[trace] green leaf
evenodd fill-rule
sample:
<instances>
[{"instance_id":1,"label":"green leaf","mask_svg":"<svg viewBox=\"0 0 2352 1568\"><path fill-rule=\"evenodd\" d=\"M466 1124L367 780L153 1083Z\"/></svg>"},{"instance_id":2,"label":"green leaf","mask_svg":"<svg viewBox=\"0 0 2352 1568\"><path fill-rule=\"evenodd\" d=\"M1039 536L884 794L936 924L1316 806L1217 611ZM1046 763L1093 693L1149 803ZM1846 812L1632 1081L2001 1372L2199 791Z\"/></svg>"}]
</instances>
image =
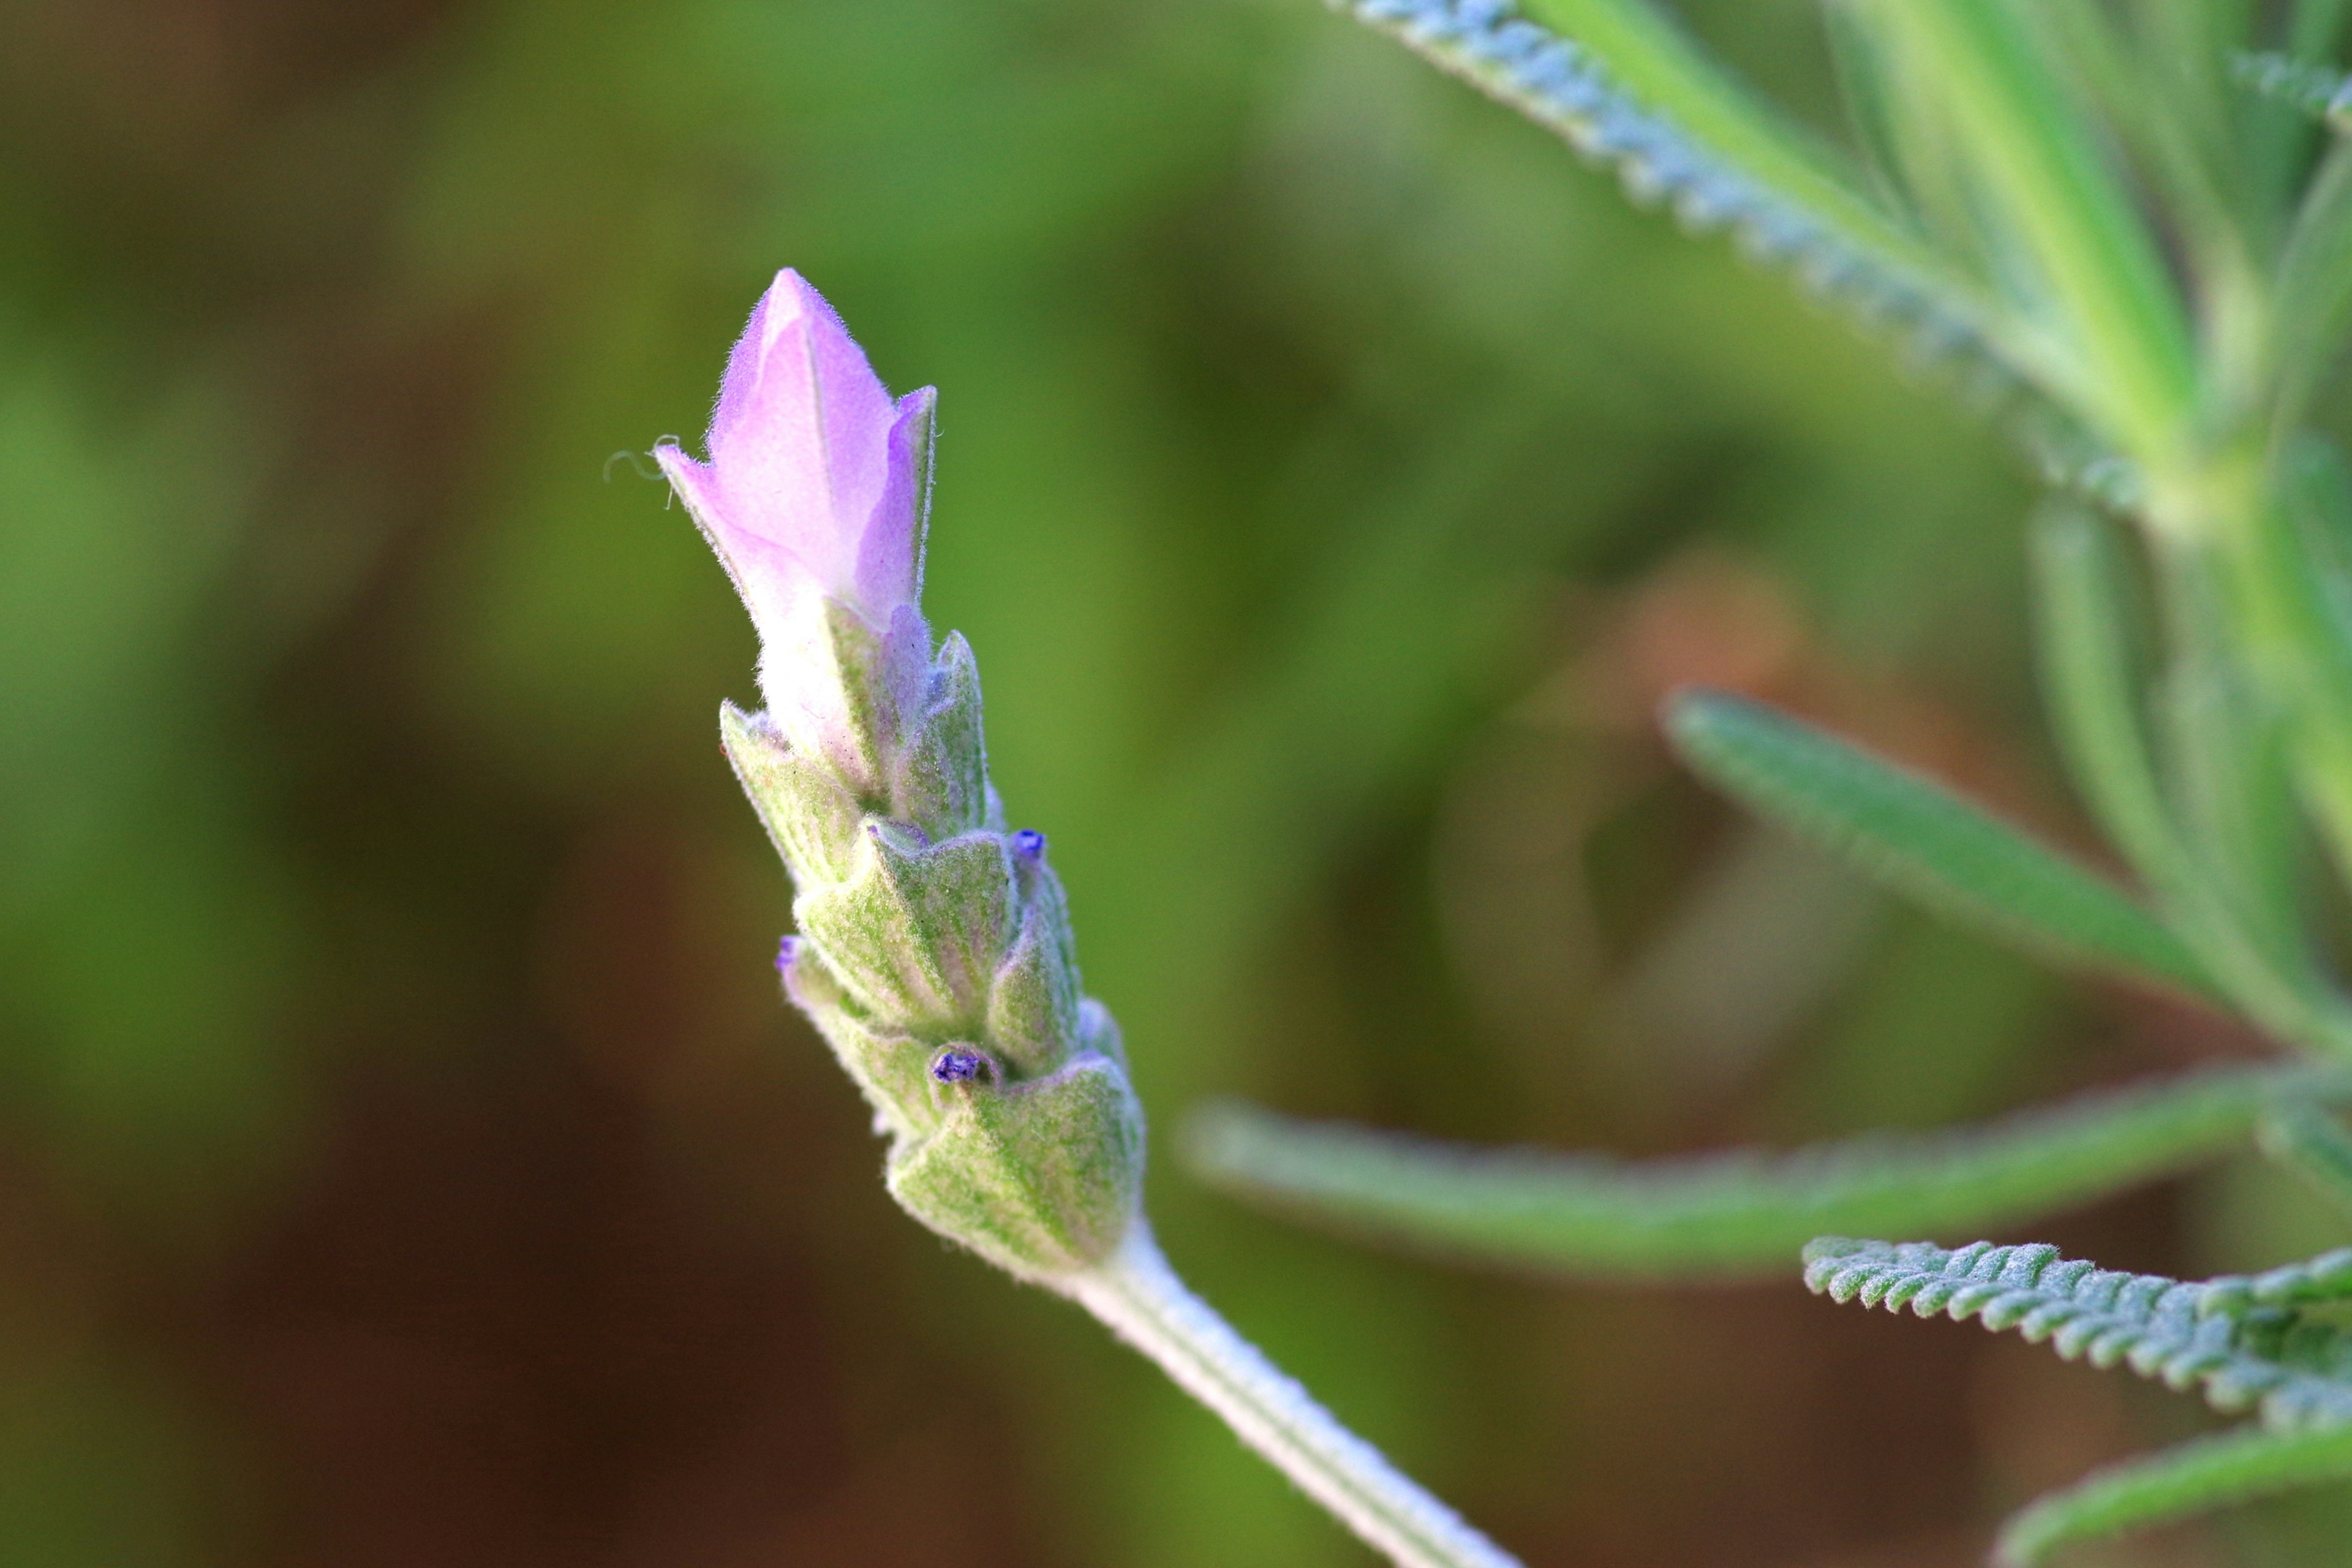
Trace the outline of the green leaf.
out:
<instances>
[{"instance_id":1,"label":"green leaf","mask_svg":"<svg viewBox=\"0 0 2352 1568\"><path fill-rule=\"evenodd\" d=\"M2011 267L2023 316L2051 320L2063 346L2035 379L2138 461L2171 458L2196 393L2189 326L2159 247L2087 121L2020 14L2001 0L1863 0L1855 15L1884 37L1906 111L1948 126L1946 144L1963 163L1992 227L2015 259L2030 263L2030 275Z\"/></svg>"},{"instance_id":2,"label":"green leaf","mask_svg":"<svg viewBox=\"0 0 2352 1568\"><path fill-rule=\"evenodd\" d=\"M2060 1547L2160 1525L2294 1489L2352 1479L2352 1427L2279 1434L2250 1426L2193 1440L2167 1450L2096 1470L2074 1486L2045 1496L2014 1516L2000 1531L1994 1559L2000 1568L2038 1568Z\"/></svg>"},{"instance_id":3,"label":"green leaf","mask_svg":"<svg viewBox=\"0 0 2352 1568\"><path fill-rule=\"evenodd\" d=\"M2343 1213L2352 1216L2352 1135L2333 1114L2317 1105L2286 1100L2264 1114L2257 1128L2257 1145L2266 1156L2294 1172Z\"/></svg>"},{"instance_id":4,"label":"green leaf","mask_svg":"<svg viewBox=\"0 0 2352 1568\"><path fill-rule=\"evenodd\" d=\"M1780 1155L1748 1152L1629 1163L1602 1156L1452 1145L1340 1124L1307 1123L1234 1103L1196 1113L1187 1142L1192 1168L1212 1185L1319 1222L1455 1258L1590 1278L1770 1277L1810 1238L1827 1231L1918 1233L1989 1228L2057 1210L2189 1166L2241 1142L2262 1112L2277 1099L2352 1087L2307 1068L2230 1068L2092 1096L1967 1130L1906 1137L1875 1133Z\"/></svg>"},{"instance_id":5,"label":"green leaf","mask_svg":"<svg viewBox=\"0 0 2352 1568\"><path fill-rule=\"evenodd\" d=\"M2168 899L2186 879L2185 857L2151 762L2130 651L2122 563L2100 522L2075 506L2048 506L2036 518L2032 531L2037 647L2041 655L2043 694L2061 750L2085 800L2111 837L2159 897Z\"/></svg>"},{"instance_id":6,"label":"green leaf","mask_svg":"<svg viewBox=\"0 0 2352 1568\"><path fill-rule=\"evenodd\" d=\"M2271 498L2257 505L2211 554L2230 613L2226 635L2261 695L2276 705L2284 720L2299 793L2342 869L2352 869L2352 629L2343 619L2341 596L2329 579L2333 563L2314 550L2326 539L2300 511L2309 494L2292 499Z\"/></svg>"},{"instance_id":7,"label":"green leaf","mask_svg":"<svg viewBox=\"0 0 2352 1568\"><path fill-rule=\"evenodd\" d=\"M2037 647L2042 656L2044 697L2062 751L2080 790L2205 970L2242 1013L2282 1040L2336 1053L2352 1052L2352 1017L2319 974L2300 934L2247 906L2240 870L2212 858L2230 847L2184 843L2170 803L2151 763L2125 623L2123 568L2106 528L2072 505L2052 505L2038 517L2033 533Z\"/></svg>"},{"instance_id":8,"label":"green leaf","mask_svg":"<svg viewBox=\"0 0 2352 1568\"><path fill-rule=\"evenodd\" d=\"M2013 1519L2002 1532L1996 1561L2009 1568L2032 1568L2061 1545L2179 1519L2264 1494L2352 1476L2352 1333L2300 1309L2339 1302L2352 1293L2352 1247L2251 1277L2229 1276L2200 1282L2100 1269L2085 1260L2062 1260L2054 1246L1977 1243L1958 1249L1829 1237L1804 1248L1806 1285L1834 1300L1979 1321L2103 1369L2119 1365L2179 1391L2195 1388L2222 1412L2259 1409L2263 1423L2105 1470L2040 1500Z\"/></svg>"},{"instance_id":9,"label":"green leaf","mask_svg":"<svg viewBox=\"0 0 2352 1568\"><path fill-rule=\"evenodd\" d=\"M2278 431L2292 431L2301 424L2313 395L2341 355L2347 328L2352 326L2352 143L2339 138L2331 143L2309 184L2291 227L2274 280L2273 331L2276 337L2278 398L2272 423Z\"/></svg>"},{"instance_id":10,"label":"green leaf","mask_svg":"<svg viewBox=\"0 0 2352 1568\"><path fill-rule=\"evenodd\" d=\"M1939 914L2063 965L2139 977L2210 994L2213 986L2178 937L2108 880L1925 777L1763 705L1723 693L1691 690L1670 700L1665 726L1679 752L1694 770L1759 814L1829 849L1865 877L1907 895Z\"/></svg>"},{"instance_id":11,"label":"green leaf","mask_svg":"<svg viewBox=\"0 0 2352 1568\"><path fill-rule=\"evenodd\" d=\"M2313 860L2281 713L2245 668L2221 583L2200 556L2173 561L2158 577L2171 658L2154 692L2171 805L2194 864L2196 895L2287 971L2309 974L2303 896Z\"/></svg>"},{"instance_id":12,"label":"green leaf","mask_svg":"<svg viewBox=\"0 0 2352 1568\"><path fill-rule=\"evenodd\" d=\"M2032 1568L2062 1544L2152 1525L2291 1488L2352 1477L2352 1333L2299 1309L2338 1302L2352 1292L2352 1247L2250 1277L2231 1276L2199 1282L2101 1269L2043 1244L2007 1247L1980 1241L1960 1248L1823 1237L1804 1248L1806 1285L1834 1300L1982 1322L2103 1369L2119 1366L2181 1391L2196 1388L2220 1411L2260 1410L2262 1424L2100 1472L2030 1507L2003 1529L1996 1561L2011 1568Z\"/></svg>"},{"instance_id":13,"label":"green leaf","mask_svg":"<svg viewBox=\"0 0 2352 1568\"><path fill-rule=\"evenodd\" d=\"M2339 131L2352 124L2352 84L2343 73L2314 62L2277 53L2240 53L2230 61L2233 79L2260 96L2320 120Z\"/></svg>"},{"instance_id":14,"label":"green leaf","mask_svg":"<svg viewBox=\"0 0 2352 1568\"><path fill-rule=\"evenodd\" d=\"M2226 1277L2202 1282L2101 1269L2086 1260L2063 1260L2049 1244L2000 1246L1981 1241L1958 1248L1823 1237L1803 1248L1806 1287L1834 1300L1962 1321L1975 1317L1992 1331L2014 1330L2031 1343L2047 1342L2063 1360L2084 1360L2103 1371L2118 1365L2181 1392L2196 1387L2217 1410L2234 1414L2255 1408L2272 1430L2301 1431L2352 1426L2352 1334L2296 1312L2295 1303L2341 1299L2352 1270L2352 1248L2253 1278Z\"/></svg>"},{"instance_id":15,"label":"green leaf","mask_svg":"<svg viewBox=\"0 0 2352 1568\"><path fill-rule=\"evenodd\" d=\"M1636 198L1665 201L1694 229L1730 229L1758 258L1788 263L1818 291L1847 301L1870 320L1892 322L1928 358L1975 347L2005 365L2023 342L1979 289L1948 267L1904 225L1877 208L1809 137L1746 91L1643 0L1531 0L1534 13L1566 36L1559 38L1493 0L1334 0L1339 8L1390 33L1433 62L1558 132L1589 156L1617 169Z\"/></svg>"}]
</instances>

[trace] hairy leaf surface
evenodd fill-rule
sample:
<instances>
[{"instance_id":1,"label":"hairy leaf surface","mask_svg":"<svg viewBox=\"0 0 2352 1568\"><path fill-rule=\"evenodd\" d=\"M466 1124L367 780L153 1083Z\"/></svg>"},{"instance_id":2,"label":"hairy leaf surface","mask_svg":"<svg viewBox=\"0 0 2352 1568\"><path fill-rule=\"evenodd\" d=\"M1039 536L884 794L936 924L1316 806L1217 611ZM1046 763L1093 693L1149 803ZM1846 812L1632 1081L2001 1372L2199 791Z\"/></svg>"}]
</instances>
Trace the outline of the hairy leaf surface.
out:
<instances>
[{"instance_id":1,"label":"hairy leaf surface","mask_svg":"<svg viewBox=\"0 0 2352 1568\"><path fill-rule=\"evenodd\" d=\"M1804 1248L1807 1288L1838 1301L1980 1321L1994 1331L2014 1329L2032 1343L2047 1341L2061 1357L2106 1369L2120 1365L2180 1391L2197 1388L2217 1409L2235 1413L2258 1408L2266 1426L2283 1431L2352 1426L2352 1334L2302 1315L2298 1307L2352 1295L2352 1247L2255 1277L2231 1276L2200 1282L2101 1269L2086 1260L2065 1260L2049 1245L1999 1246L1980 1241L1960 1248L1823 1237Z\"/></svg>"},{"instance_id":2,"label":"hairy leaf surface","mask_svg":"<svg viewBox=\"0 0 2352 1568\"><path fill-rule=\"evenodd\" d=\"M1722 693L1692 690L1671 700L1666 728L1679 752L1694 770L1757 813L1829 849L1862 874L1916 900L1939 914L2063 965L2131 975L2210 994L2212 987L2195 958L2177 936L2115 885L2081 864L1993 817L1938 784L1764 705Z\"/></svg>"},{"instance_id":3,"label":"hairy leaf surface","mask_svg":"<svg viewBox=\"0 0 2352 1568\"><path fill-rule=\"evenodd\" d=\"M2277 1433L2247 1426L2095 1470L2076 1485L2048 1494L2014 1516L2001 1530L1994 1557L1999 1568L2038 1568L2061 1546L2168 1523L2275 1493L2352 1477L2352 1427Z\"/></svg>"},{"instance_id":4,"label":"hairy leaf surface","mask_svg":"<svg viewBox=\"0 0 2352 1568\"><path fill-rule=\"evenodd\" d=\"M2010 328L1971 284L1951 271L1907 228L1861 195L1807 138L1746 92L1645 0L1536 0L1532 7L1565 37L1517 15L1507 0L1333 0L1336 7L1390 33L1427 58L1559 133L1589 157L1616 169L1636 200L1665 202L1694 230L1730 230L1752 257L1790 265L1815 291L1849 303L1868 320L1891 323L1927 359L1976 351L1985 370L2011 363L2021 352Z\"/></svg>"},{"instance_id":5,"label":"hairy leaf surface","mask_svg":"<svg viewBox=\"0 0 2352 1568\"><path fill-rule=\"evenodd\" d=\"M1983 1228L2029 1219L2185 1167L2242 1142L2263 1110L2281 1098L2347 1086L2311 1068L2225 1068L2100 1094L1963 1131L1906 1136L1877 1132L1783 1154L1748 1152L1633 1163L1597 1155L1450 1144L1342 1124L1305 1122L1235 1103L1198 1113L1189 1141L1192 1168L1213 1185L1300 1215L1433 1253L1584 1278L1771 1277L1809 1239L1829 1231L1931 1232Z\"/></svg>"}]
</instances>

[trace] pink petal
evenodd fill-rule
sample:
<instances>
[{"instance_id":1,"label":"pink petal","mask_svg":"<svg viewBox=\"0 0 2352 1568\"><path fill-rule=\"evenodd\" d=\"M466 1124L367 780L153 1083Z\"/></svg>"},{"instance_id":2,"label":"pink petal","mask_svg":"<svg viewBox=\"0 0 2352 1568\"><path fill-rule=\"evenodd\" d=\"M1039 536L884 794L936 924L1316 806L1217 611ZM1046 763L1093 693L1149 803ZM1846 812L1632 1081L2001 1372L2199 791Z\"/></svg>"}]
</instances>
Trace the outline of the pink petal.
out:
<instances>
[{"instance_id":1,"label":"pink petal","mask_svg":"<svg viewBox=\"0 0 2352 1568\"><path fill-rule=\"evenodd\" d=\"M930 470L930 445L937 396L935 388L923 388L899 400L887 431L884 485L857 550L856 579L858 603L866 612L886 624L892 608L919 602Z\"/></svg>"}]
</instances>

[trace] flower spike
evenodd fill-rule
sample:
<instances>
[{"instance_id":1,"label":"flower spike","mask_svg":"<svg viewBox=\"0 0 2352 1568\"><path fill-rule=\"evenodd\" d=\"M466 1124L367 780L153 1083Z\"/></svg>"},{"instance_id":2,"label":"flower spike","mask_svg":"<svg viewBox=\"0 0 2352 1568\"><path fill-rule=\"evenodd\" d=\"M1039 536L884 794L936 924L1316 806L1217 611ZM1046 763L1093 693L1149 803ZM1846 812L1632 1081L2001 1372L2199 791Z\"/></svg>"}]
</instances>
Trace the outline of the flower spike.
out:
<instances>
[{"instance_id":1,"label":"flower spike","mask_svg":"<svg viewBox=\"0 0 2352 1568\"><path fill-rule=\"evenodd\" d=\"M1517 1568L1513 1562L1339 1425L1184 1289L1160 1256L1139 1209L1145 1131L1115 1023L1079 986L1066 900L1039 831L1010 832L987 774L978 669L968 644L952 633L935 649L919 606L935 393L893 398L823 297L789 268L779 274L731 353L702 461L667 443L656 458L731 576L761 638L762 713L721 708L722 744L793 878L796 935L783 939L775 959L786 996L812 1020L875 1109L877 1130L890 1139L887 1189L919 1221L1015 1275L1075 1299L1160 1364L1346 1523L1407 1568Z\"/></svg>"}]
</instances>

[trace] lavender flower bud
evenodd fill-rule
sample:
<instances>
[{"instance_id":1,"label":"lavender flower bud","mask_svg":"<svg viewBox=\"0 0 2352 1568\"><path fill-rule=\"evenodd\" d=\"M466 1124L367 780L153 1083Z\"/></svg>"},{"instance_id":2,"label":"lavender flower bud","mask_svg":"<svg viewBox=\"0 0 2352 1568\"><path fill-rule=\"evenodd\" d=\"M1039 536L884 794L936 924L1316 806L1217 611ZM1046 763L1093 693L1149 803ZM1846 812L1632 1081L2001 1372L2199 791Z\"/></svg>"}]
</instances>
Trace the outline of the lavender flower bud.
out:
<instances>
[{"instance_id":1,"label":"lavender flower bud","mask_svg":"<svg viewBox=\"0 0 2352 1568\"><path fill-rule=\"evenodd\" d=\"M780 274L730 358L704 463L666 446L656 456L733 579L761 636L764 714L722 709L721 741L793 879L796 936L784 939L776 960L789 997L814 1021L892 1137L888 1189L922 1221L1019 1275L1046 1278L1102 1260L1138 1218L1143 1126L1108 1014L1081 996L1066 901L1038 832L1008 833L987 774L978 669L966 643L951 634L934 655L919 607L933 393L893 400L824 300L791 270Z\"/></svg>"},{"instance_id":2,"label":"lavender flower bud","mask_svg":"<svg viewBox=\"0 0 2352 1568\"><path fill-rule=\"evenodd\" d=\"M709 435L709 462L696 461L673 444L656 447L656 459L728 570L761 637L761 686L771 710L797 747L829 757L861 796L877 788L874 728L889 723L892 691L843 677L902 671L844 671L844 651L865 662L892 638L929 653L919 608L936 389L925 388L894 401L832 308L795 271L785 269L761 300L730 358Z\"/></svg>"}]
</instances>

